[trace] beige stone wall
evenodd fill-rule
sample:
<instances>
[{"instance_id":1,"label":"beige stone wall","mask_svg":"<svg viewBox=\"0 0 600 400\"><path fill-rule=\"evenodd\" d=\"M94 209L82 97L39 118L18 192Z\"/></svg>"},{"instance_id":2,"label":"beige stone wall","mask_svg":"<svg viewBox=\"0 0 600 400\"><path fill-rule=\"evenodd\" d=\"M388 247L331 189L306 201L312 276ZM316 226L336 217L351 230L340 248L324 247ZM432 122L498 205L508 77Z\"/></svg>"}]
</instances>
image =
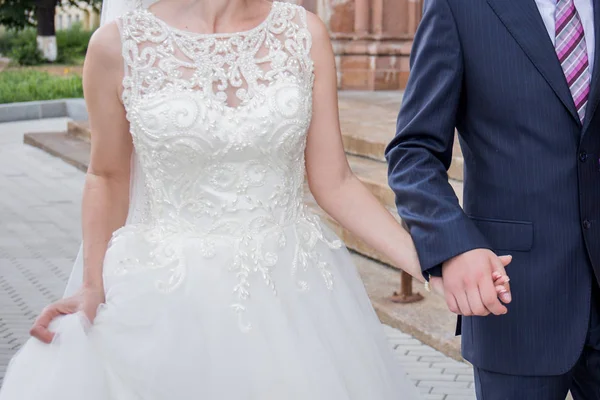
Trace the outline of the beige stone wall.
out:
<instances>
[{"instance_id":1,"label":"beige stone wall","mask_svg":"<svg viewBox=\"0 0 600 400\"><path fill-rule=\"evenodd\" d=\"M99 24L100 20L99 13L95 11L92 7L86 6L81 8L69 6L62 6L57 8L55 20L55 25L57 30L61 30L68 29L78 23L82 25L83 29L90 30L96 28Z\"/></svg>"}]
</instances>

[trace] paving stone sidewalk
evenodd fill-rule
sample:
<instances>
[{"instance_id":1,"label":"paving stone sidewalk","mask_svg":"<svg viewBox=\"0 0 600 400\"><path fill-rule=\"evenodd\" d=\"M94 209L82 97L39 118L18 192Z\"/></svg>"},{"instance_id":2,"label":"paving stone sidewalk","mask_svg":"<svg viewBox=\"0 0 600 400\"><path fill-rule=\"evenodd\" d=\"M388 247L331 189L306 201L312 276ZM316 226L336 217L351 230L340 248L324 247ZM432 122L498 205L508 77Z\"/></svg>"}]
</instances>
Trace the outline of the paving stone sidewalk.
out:
<instances>
[{"instance_id":1,"label":"paving stone sidewalk","mask_svg":"<svg viewBox=\"0 0 600 400\"><path fill-rule=\"evenodd\" d=\"M80 204L84 174L64 162L41 151L23 144L23 132L66 131L66 119L53 119L38 121L0 124L0 386L10 358L26 340L31 322L44 306L61 296L80 242ZM428 400L474 400L472 371L469 366L449 358L406 334L386 326L386 331L396 354L410 377L417 385Z\"/></svg>"}]
</instances>

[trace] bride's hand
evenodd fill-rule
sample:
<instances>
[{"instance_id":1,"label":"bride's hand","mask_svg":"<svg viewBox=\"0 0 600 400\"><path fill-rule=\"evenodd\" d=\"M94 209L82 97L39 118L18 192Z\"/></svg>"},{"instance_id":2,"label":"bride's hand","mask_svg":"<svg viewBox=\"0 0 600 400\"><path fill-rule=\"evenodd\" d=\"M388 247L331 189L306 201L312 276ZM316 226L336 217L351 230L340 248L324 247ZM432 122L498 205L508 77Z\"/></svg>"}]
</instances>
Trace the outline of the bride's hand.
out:
<instances>
[{"instance_id":1,"label":"bride's hand","mask_svg":"<svg viewBox=\"0 0 600 400\"><path fill-rule=\"evenodd\" d=\"M494 284L498 297L505 303L509 303L511 299L511 294L509 282L510 280L504 268L512 261L512 256L500 256L499 258L502 264L502 269L494 271L492 274ZM444 297L444 291L443 278L437 277L431 277L429 283L432 291Z\"/></svg>"},{"instance_id":2,"label":"bride's hand","mask_svg":"<svg viewBox=\"0 0 600 400\"><path fill-rule=\"evenodd\" d=\"M90 322L94 321L99 306L105 302L105 296L103 288L84 287L71 297L65 298L51 304L45 308L35 321L29 333L34 337L45 343L51 343L54 337L54 333L49 330L49 326L53 320L59 316L82 312Z\"/></svg>"}]
</instances>

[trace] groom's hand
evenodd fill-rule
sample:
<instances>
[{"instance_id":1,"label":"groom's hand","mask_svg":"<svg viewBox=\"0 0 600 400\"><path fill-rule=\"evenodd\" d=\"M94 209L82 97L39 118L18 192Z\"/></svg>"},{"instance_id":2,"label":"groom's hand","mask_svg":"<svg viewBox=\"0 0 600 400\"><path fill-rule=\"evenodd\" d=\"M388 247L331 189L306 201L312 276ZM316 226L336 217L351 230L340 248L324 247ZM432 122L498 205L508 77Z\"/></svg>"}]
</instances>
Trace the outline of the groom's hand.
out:
<instances>
[{"instance_id":1,"label":"groom's hand","mask_svg":"<svg viewBox=\"0 0 600 400\"><path fill-rule=\"evenodd\" d=\"M486 249L476 249L454 257L443 264L442 272L445 297L450 311L466 316L486 316L490 314L499 315L506 314L508 310L498 298L498 293L494 284L493 272L500 272L505 275L503 259L502 260L491 251ZM510 297L503 296L503 302L510 303Z\"/></svg>"}]
</instances>

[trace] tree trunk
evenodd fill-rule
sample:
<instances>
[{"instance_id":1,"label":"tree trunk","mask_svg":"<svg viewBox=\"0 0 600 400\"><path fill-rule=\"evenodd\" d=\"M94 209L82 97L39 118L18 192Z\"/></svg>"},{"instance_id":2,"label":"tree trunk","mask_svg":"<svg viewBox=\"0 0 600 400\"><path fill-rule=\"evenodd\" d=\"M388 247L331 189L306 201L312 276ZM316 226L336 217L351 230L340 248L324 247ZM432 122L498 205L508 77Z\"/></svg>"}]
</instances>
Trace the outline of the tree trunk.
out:
<instances>
[{"instance_id":1,"label":"tree trunk","mask_svg":"<svg viewBox=\"0 0 600 400\"><path fill-rule=\"evenodd\" d=\"M55 26L55 15L57 3L57 0L36 0L36 7L37 33L37 41L38 47L45 59L51 62L55 61L57 57L57 50Z\"/></svg>"}]
</instances>

